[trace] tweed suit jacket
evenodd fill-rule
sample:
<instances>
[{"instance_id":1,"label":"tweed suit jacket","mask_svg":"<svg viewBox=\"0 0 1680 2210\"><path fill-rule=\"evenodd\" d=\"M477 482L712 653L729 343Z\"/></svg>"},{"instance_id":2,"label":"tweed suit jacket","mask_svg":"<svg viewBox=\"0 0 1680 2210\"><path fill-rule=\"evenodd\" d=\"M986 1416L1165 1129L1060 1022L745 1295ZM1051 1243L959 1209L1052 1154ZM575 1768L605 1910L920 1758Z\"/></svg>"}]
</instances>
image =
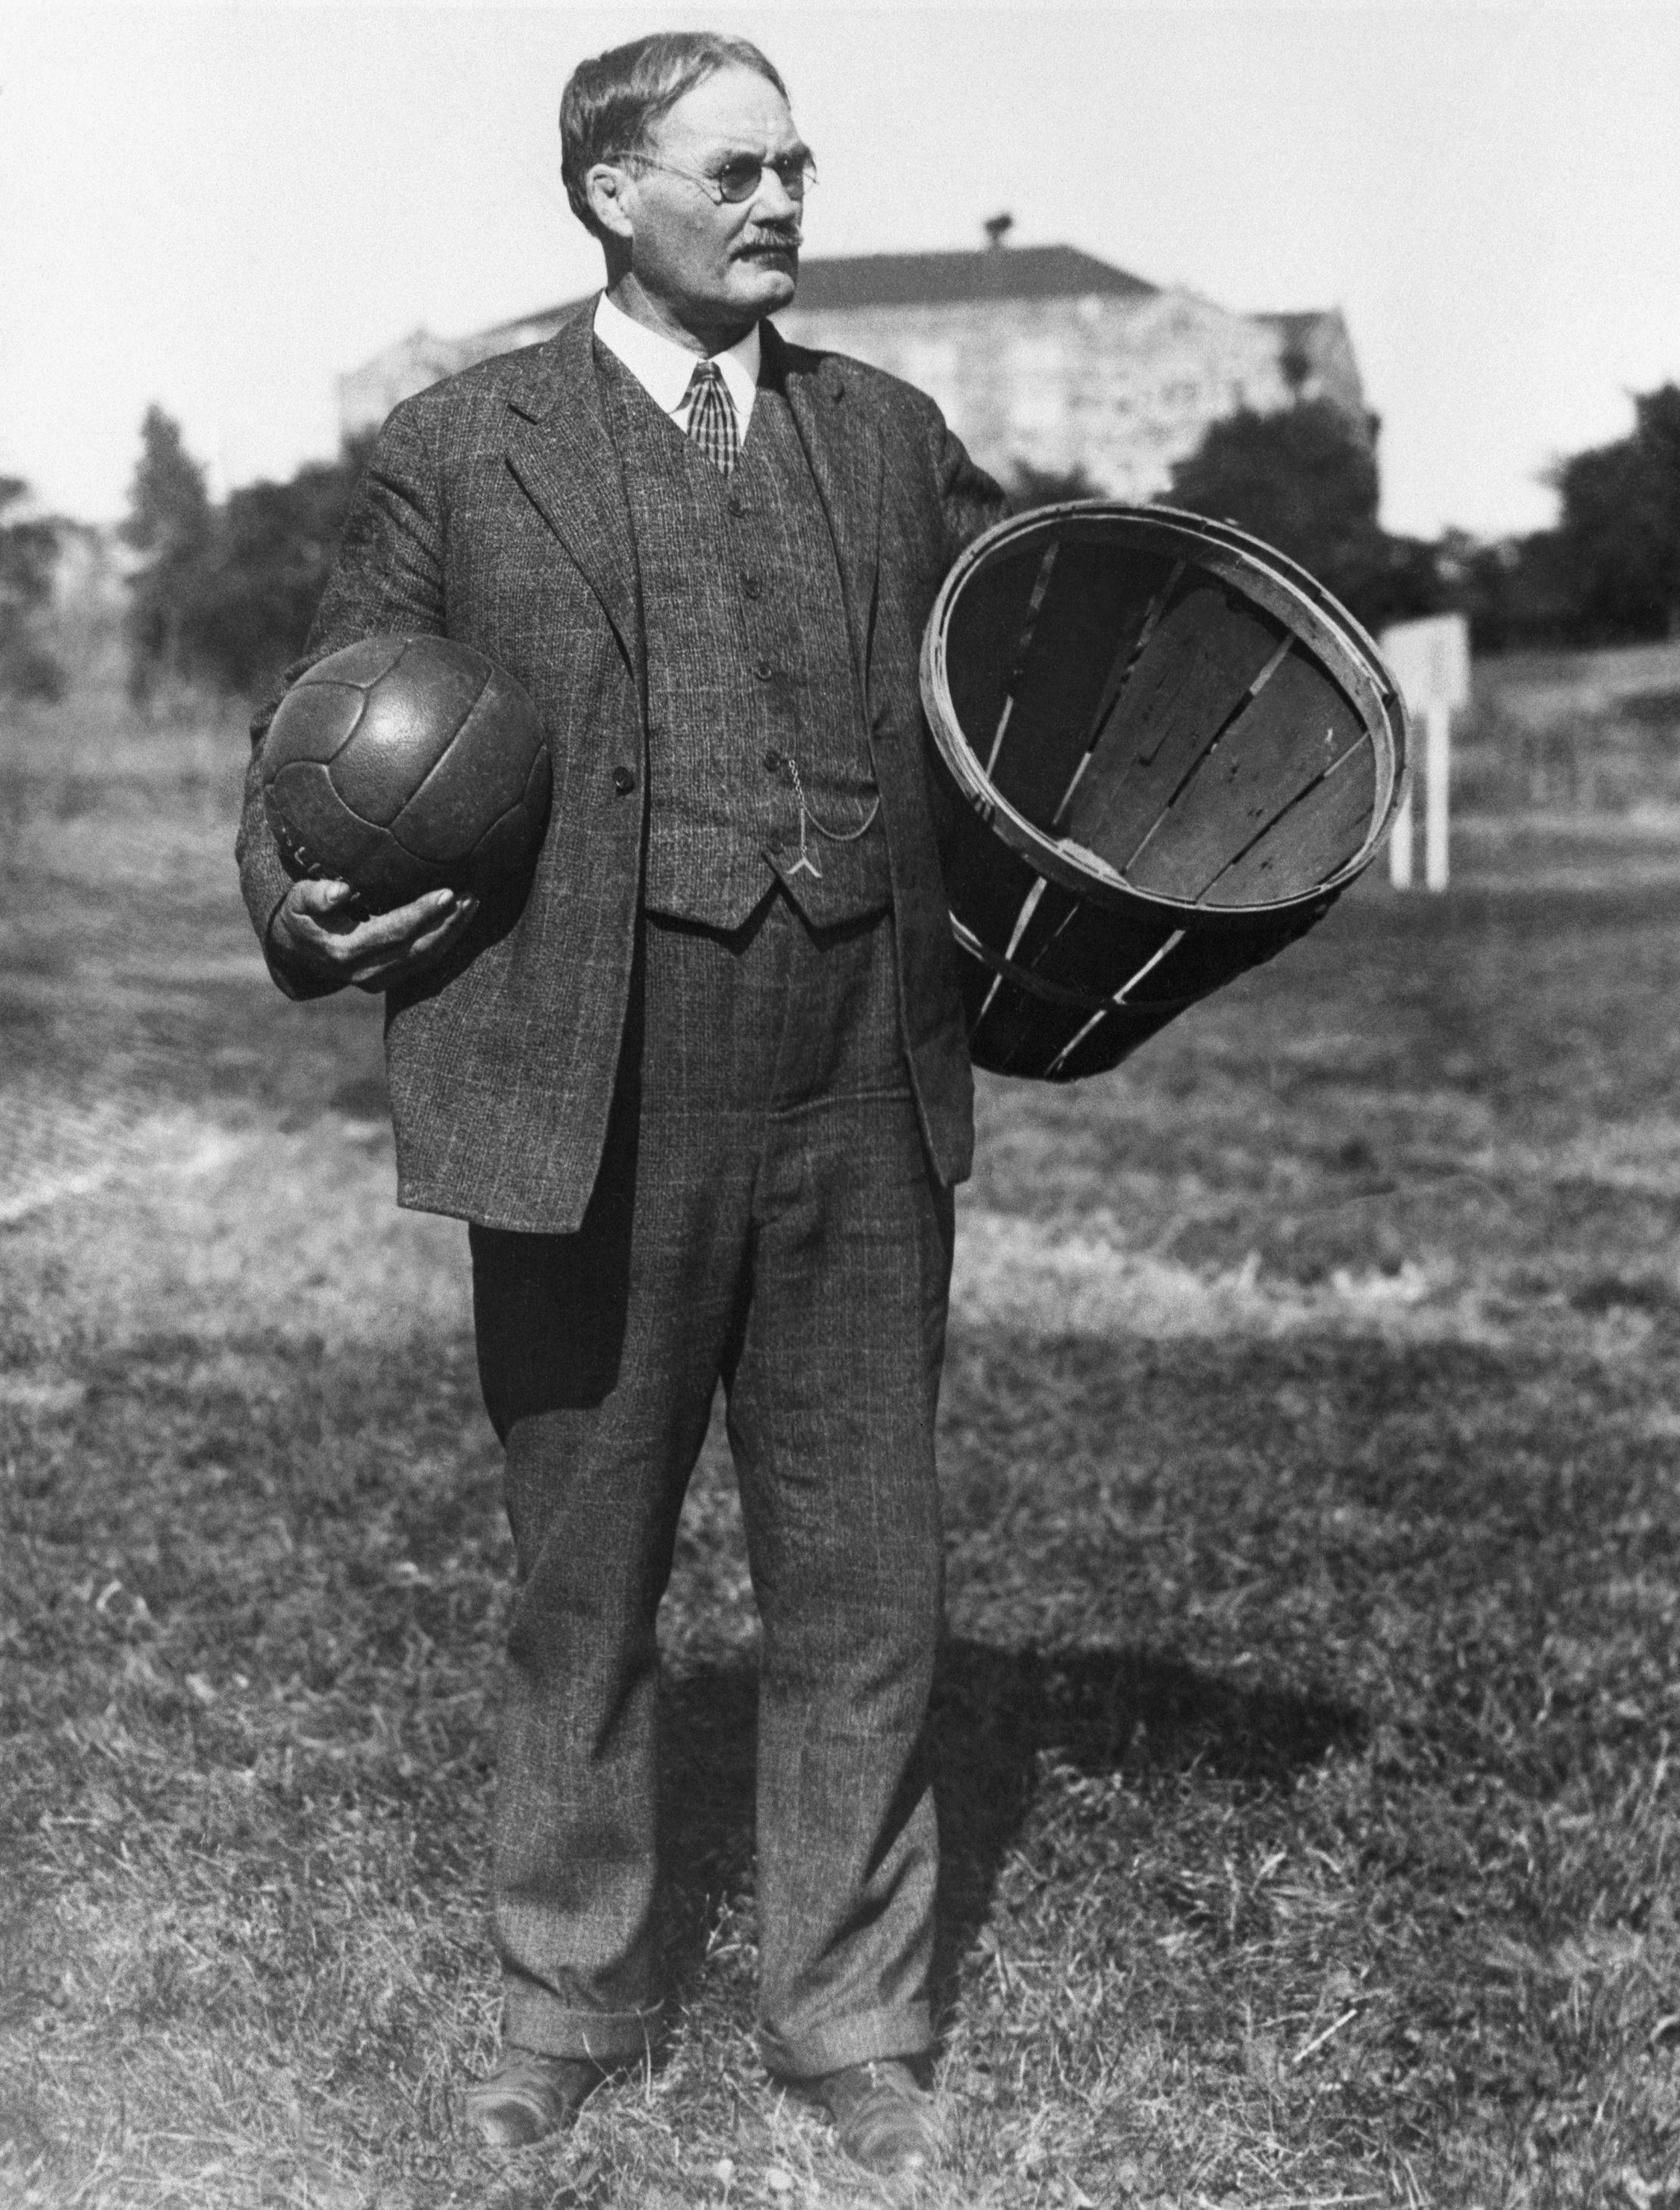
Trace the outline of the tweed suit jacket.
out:
<instances>
[{"instance_id":1,"label":"tweed suit jacket","mask_svg":"<svg viewBox=\"0 0 1680 2210\"><path fill-rule=\"evenodd\" d=\"M439 966L386 994L386 1043L401 1204L507 1229L563 1234L579 1225L597 1174L623 1031L640 910L647 781L647 659L629 513L594 364L592 305L545 344L490 360L400 405L378 438L296 679L314 661L370 634L446 634L475 646L525 684L546 725L553 762L551 818L528 894L515 914L486 906ZM918 669L921 632L940 583L963 546L1004 511L998 487L973 466L931 402L906 384L849 359L790 347L765 327L765 373L780 380L833 533L889 849L906 1057L931 1162L943 1182L961 1180L971 1165L972 1090L927 784ZM263 812L256 761L274 705L257 714L238 850L243 889L276 982L293 997L334 988L287 966L270 943L270 924L290 883Z\"/></svg>"}]
</instances>

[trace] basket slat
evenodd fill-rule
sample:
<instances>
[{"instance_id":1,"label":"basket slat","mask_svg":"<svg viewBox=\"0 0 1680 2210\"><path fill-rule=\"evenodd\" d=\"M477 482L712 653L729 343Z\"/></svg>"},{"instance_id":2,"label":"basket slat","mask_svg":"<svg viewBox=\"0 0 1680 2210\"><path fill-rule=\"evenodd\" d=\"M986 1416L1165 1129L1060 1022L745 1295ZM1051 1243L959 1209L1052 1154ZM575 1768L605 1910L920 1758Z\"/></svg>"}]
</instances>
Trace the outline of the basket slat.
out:
<instances>
[{"instance_id":1,"label":"basket slat","mask_svg":"<svg viewBox=\"0 0 1680 2210\"><path fill-rule=\"evenodd\" d=\"M1112 547L1075 541L1062 548L1051 594L1042 609L1015 687L1010 728L991 775L999 793L1038 826L1049 828L1081 759L1090 746L1093 722L1116 658L1129 654L1168 569L1162 561L1117 554Z\"/></svg>"},{"instance_id":2,"label":"basket slat","mask_svg":"<svg viewBox=\"0 0 1680 2210\"><path fill-rule=\"evenodd\" d=\"M1231 601L1218 583L1196 583L1174 601L1154 629L1123 689L1067 818L1066 834L1123 873L1179 787L1283 641L1280 631L1262 617Z\"/></svg>"},{"instance_id":3,"label":"basket slat","mask_svg":"<svg viewBox=\"0 0 1680 2210\"><path fill-rule=\"evenodd\" d=\"M1272 825L1259 842L1208 888L1205 902L1214 907L1246 906L1263 899L1282 885L1292 887L1301 880L1327 880L1355 857L1370 829L1376 794L1375 768L1369 746L1363 746L1341 758L1335 767Z\"/></svg>"},{"instance_id":4,"label":"basket slat","mask_svg":"<svg viewBox=\"0 0 1680 2210\"><path fill-rule=\"evenodd\" d=\"M1179 803L1171 808L1128 869L1128 879L1141 889L1178 898L1198 899L1341 757L1365 739L1364 725L1351 701L1313 659L1292 649L1218 740Z\"/></svg>"},{"instance_id":5,"label":"basket slat","mask_svg":"<svg viewBox=\"0 0 1680 2210\"><path fill-rule=\"evenodd\" d=\"M1034 583L1042 559L1042 547L1002 557L973 579L974 588L954 612L949 656L953 707L965 731L985 732L987 744L1001 715Z\"/></svg>"}]
</instances>

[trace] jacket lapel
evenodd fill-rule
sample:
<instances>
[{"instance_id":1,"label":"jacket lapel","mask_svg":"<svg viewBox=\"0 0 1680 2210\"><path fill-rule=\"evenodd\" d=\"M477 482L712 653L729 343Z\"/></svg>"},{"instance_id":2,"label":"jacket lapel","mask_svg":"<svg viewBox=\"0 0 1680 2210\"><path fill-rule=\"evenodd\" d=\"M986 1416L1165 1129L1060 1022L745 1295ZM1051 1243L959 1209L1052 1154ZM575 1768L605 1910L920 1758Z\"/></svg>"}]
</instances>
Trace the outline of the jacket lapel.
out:
<instances>
[{"instance_id":1,"label":"jacket lapel","mask_svg":"<svg viewBox=\"0 0 1680 2210\"><path fill-rule=\"evenodd\" d=\"M534 354L521 382L511 392L507 456L511 469L596 595L645 691L645 650L630 522L618 456L605 420L593 353L593 312L586 308ZM833 534L856 666L866 683L875 606L884 466L879 432L849 393L842 365L828 356L810 371L794 361L774 326L766 324L763 336L772 372L779 377Z\"/></svg>"},{"instance_id":2,"label":"jacket lapel","mask_svg":"<svg viewBox=\"0 0 1680 2210\"><path fill-rule=\"evenodd\" d=\"M843 365L827 356L811 371L797 365L774 325L764 325L764 343L774 374L778 374L828 520L837 554L848 627L859 678L867 685L877 571L884 464L880 437L874 424L847 390Z\"/></svg>"},{"instance_id":3,"label":"jacket lapel","mask_svg":"<svg viewBox=\"0 0 1680 2210\"><path fill-rule=\"evenodd\" d=\"M645 655L630 522L618 456L606 425L593 354L593 311L586 308L536 353L523 382L510 394L511 422L506 448L509 467L600 602L644 691Z\"/></svg>"}]
</instances>

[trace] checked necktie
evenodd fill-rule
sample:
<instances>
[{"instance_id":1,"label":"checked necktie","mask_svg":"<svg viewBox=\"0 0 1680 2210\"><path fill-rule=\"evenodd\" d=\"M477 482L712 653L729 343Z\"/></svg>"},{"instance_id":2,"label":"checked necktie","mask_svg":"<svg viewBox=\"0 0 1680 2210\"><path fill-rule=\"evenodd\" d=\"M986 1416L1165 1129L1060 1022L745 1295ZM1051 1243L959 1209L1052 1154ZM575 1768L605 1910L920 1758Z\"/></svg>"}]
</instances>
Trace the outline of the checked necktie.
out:
<instances>
[{"instance_id":1,"label":"checked necktie","mask_svg":"<svg viewBox=\"0 0 1680 2210\"><path fill-rule=\"evenodd\" d=\"M690 402L686 432L701 453L727 478L732 474L738 455L738 435L733 404L715 361L707 360L695 366L686 396Z\"/></svg>"}]
</instances>

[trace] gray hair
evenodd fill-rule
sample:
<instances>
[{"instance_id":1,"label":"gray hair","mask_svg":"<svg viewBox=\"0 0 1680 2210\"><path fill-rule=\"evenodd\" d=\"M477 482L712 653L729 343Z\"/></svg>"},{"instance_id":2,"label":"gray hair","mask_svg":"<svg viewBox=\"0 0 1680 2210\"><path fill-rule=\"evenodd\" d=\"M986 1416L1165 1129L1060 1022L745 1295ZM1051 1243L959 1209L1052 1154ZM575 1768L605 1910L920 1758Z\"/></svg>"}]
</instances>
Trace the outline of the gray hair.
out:
<instances>
[{"instance_id":1,"label":"gray hair","mask_svg":"<svg viewBox=\"0 0 1680 2210\"><path fill-rule=\"evenodd\" d=\"M721 69L743 66L759 74L786 100L786 88L774 65L752 42L713 33L658 33L618 46L579 64L564 87L559 112L563 178L574 214L595 236L602 235L586 195L585 180L592 166L635 154L645 145L649 130L690 90Z\"/></svg>"}]
</instances>

